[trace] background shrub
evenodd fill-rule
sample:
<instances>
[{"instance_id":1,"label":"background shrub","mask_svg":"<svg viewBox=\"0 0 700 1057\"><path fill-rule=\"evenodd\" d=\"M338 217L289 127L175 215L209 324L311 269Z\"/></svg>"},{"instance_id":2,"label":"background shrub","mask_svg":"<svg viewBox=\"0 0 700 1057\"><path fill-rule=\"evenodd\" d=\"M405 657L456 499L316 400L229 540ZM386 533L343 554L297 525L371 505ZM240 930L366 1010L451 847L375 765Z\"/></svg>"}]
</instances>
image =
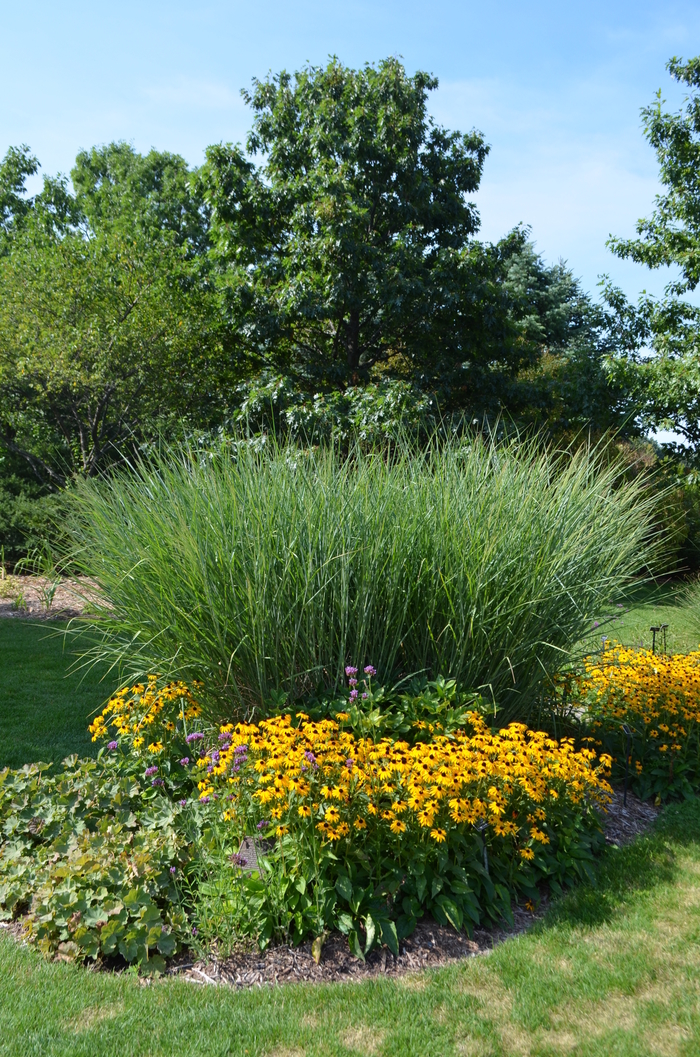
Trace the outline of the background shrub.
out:
<instances>
[{"instance_id":1,"label":"background shrub","mask_svg":"<svg viewBox=\"0 0 700 1057\"><path fill-rule=\"evenodd\" d=\"M293 445L235 443L205 454L186 450L103 482L81 482L71 531L82 571L95 580L102 597L102 618L94 631L101 639L87 657L119 664L125 683L152 674L204 683L202 703L211 718L232 718L236 711L264 708L281 690L295 696L320 687L331 692L343 685L345 663L374 664L385 680L418 673L451 675L460 687L484 688L501 706L500 720L526 716L543 681L587 629L592 615L652 554L647 521L652 503L639 482L621 482L618 471L585 449L562 457L529 445L503 445L455 440L418 449L407 443L384 455L355 449L345 458L332 445L310 451Z\"/></svg>"}]
</instances>

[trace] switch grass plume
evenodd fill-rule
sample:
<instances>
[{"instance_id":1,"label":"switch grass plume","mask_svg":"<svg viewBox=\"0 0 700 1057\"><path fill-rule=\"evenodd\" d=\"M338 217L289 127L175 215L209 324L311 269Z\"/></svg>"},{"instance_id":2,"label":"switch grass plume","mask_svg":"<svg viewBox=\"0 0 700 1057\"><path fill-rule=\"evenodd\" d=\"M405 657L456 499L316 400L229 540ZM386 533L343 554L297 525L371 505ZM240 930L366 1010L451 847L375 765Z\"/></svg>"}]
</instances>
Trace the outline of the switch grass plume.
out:
<instances>
[{"instance_id":1,"label":"switch grass plume","mask_svg":"<svg viewBox=\"0 0 700 1057\"><path fill-rule=\"evenodd\" d=\"M303 446L267 439L262 443L233 438L206 452L188 446L104 479L80 482L70 529L81 569L97 586L101 613L81 663L110 662L125 684L155 672L164 678L201 682L201 705L212 720L264 714L284 690L291 699L310 690L338 691L343 685L345 663L373 663L384 683L415 673L454 677L462 688L487 688L499 706L499 720L528 719L545 678L563 663L605 601L653 558L656 543L650 529L653 499L641 481L629 483L593 449L556 454L536 443L436 437L422 448L405 439L386 451Z\"/></svg>"}]
</instances>

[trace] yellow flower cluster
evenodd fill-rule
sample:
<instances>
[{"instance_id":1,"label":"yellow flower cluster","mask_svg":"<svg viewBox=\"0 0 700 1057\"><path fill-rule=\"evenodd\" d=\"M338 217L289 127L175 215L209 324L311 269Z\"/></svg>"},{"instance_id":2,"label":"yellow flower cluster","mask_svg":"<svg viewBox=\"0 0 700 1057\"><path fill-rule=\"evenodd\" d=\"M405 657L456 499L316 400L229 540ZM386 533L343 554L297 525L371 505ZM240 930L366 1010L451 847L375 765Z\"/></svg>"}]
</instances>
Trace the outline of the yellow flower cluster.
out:
<instances>
[{"instance_id":1,"label":"yellow flower cluster","mask_svg":"<svg viewBox=\"0 0 700 1057\"><path fill-rule=\"evenodd\" d=\"M443 844L468 827L481 826L490 840L504 838L516 846L522 859L533 859L537 846L549 843L548 828L565 813L586 810L591 804L605 808L611 790L605 779L610 760L587 749L576 751L570 738L558 742L519 723L493 733L477 713L469 713L470 730L412 746L402 741L357 739L339 723L328 720L312 722L301 712L295 726L289 714L252 724L220 727L219 747L198 762L207 772L200 785L200 797L221 796L226 804L225 818L246 827L260 820L275 826L277 835L313 826L323 840L335 842L345 839L416 840Z\"/></svg>"},{"instance_id":2,"label":"yellow flower cluster","mask_svg":"<svg viewBox=\"0 0 700 1057\"><path fill-rule=\"evenodd\" d=\"M593 717L592 726L596 732L627 723L637 736L637 752L658 759L665 756L669 761L685 752L691 742L697 742L700 720L700 650L689 654L663 655L644 649L627 648L615 643L607 643L601 655L586 659L584 675L578 680L577 693L587 701ZM644 764L637 758L636 769L640 774Z\"/></svg>"},{"instance_id":3,"label":"yellow flower cluster","mask_svg":"<svg viewBox=\"0 0 700 1057\"><path fill-rule=\"evenodd\" d=\"M200 710L187 685L181 682L175 682L159 688L157 676L151 675L146 684L139 684L119 690L109 701L101 713L89 727L93 742L110 736L110 727L114 728L116 735L129 738L134 748L139 749L144 745L146 732L157 722L157 736L152 736L146 750L155 755L163 751L165 740L177 730L172 715L186 722L200 716Z\"/></svg>"}]
</instances>

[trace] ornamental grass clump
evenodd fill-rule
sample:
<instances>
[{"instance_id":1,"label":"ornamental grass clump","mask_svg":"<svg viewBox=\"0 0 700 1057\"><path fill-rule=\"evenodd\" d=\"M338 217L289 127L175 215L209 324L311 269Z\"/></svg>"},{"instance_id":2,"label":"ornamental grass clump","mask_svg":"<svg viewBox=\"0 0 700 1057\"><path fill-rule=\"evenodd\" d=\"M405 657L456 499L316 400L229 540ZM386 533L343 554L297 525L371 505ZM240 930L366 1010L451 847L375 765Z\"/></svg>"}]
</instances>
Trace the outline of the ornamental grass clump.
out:
<instances>
[{"instance_id":1,"label":"ornamental grass clump","mask_svg":"<svg viewBox=\"0 0 700 1057\"><path fill-rule=\"evenodd\" d=\"M583 673L567 680L567 691L578 705L584 707L583 717L598 740L598 744L612 757L615 779L623 780L626 768L625 759L629 739L630 753L628 768L630 785L642 798L695 795L700 788L700 650L687 654L665 655L641 648L629 648L608 640L600 654L586 658Z\"/></svg>"},{"instance_id":2,"label":"ornamental grass clump","mask_svg":"<svg viewBox=\"0 0 700 1057\"><path fill-rule=\"evenodd\" d=\"M202 682L201 705L210 721L270 714L281 692L292 701L309 693L338 693L349 660L374 661L389 681L422 672L428 679L446 673L464 690L479 690L499 703L501 720L527 718L544 680L585 632L602 603L650 558L649 514L653 502L640 483L626 483L592 451L556 455L531 444L502 444L454 437L419 448L406 441L379 453L356 448L347 453L328 445L309 450L291 444L228 442L211 451L184 449L103 480L80 482L72 525L77 560L101 599L101 618L92 630L99 642L84 661L107 661L118 667L126 685L156 670L168 679Z\"/></svg>"}]
</instances>

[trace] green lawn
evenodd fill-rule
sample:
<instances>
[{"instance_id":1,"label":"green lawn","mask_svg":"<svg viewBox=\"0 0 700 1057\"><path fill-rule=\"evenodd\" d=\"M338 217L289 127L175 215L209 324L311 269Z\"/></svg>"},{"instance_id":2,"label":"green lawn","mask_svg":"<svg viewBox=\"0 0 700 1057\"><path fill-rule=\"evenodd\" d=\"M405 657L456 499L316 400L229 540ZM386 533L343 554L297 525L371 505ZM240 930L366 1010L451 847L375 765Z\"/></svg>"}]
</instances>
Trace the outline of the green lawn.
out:
<instances>
[{"instance_id":1,"label":"green lawn","mask_svg":"<svg viewBox=\"0 0 700 1057\"><path fill-rule=\"evenodd\" d=\"M50 964L0 934L0 1053L20 1057L98 1057L258 1055L281 1057L363 1054L396 1057L443 1055L513 1055L591 1057L635 1057L700 1054L700 802L692 801L666 810L657 831L625 849L608 851L597 888L582 887L553 909L547 920L529 934L501 945L490 956L400 979L322 986L300 985L240 992L165 980L144 988L132 974L89 973L63 964Z\"/></svg>"},{"instance_id":2,"label":"green lawn","mask_svg":"<svg viewBox=\"0 0 700 1057\"><path fill-rule=\"evenodd\" d=\"M57 761L74 752L84 755L95 752L87 728L90 714L103 703L113 686L109 681L100 682L100 673L67 674L74 658L62 635L56 633L64 626L51 623L3 618L0 622L0 767L7 765L15 767L34 760Z\"/></svg>"},{"instance_id":3,"label":"green lawn","mask_svg":"<svg viewBox=\"0 0 700 1057\"><path fill-rule=\"evenodd\" d=\"M696 614L687 601L687 583L681 580L670 580L665 582L650 582L631 588L623 598L613 599L598 617L599 626L593 630L584 643L586 649L599 648L602 635L629 645L652 647L651 627L667 623L667 649L669 653L696 650L700 643L700 613ZM661 639L657 635L657 649Z\"/></svg>"}]
</instances>

